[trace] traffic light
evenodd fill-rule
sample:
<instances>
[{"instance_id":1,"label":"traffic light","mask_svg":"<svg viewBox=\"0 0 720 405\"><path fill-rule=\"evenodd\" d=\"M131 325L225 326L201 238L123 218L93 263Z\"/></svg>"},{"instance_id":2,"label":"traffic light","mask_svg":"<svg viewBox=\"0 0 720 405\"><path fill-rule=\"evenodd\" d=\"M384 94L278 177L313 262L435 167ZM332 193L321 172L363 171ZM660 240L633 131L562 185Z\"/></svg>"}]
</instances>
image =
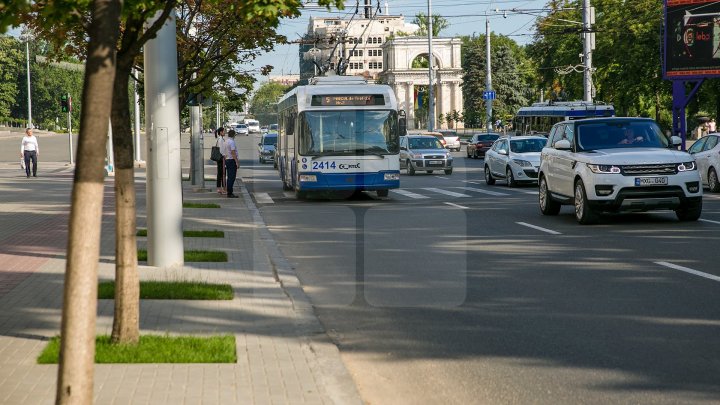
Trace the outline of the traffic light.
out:
<instances>
[{"instance_id":1,"label":"traffic light","mask_svg":"<svg viewBox=\"0 0 720 405\"><path fill-rule=\"evenodd\" d=\"M61 111L64 112L69 112L70 110L70 99L68 94L63 94L61 97Z\"/></svg>"}]
</instances>

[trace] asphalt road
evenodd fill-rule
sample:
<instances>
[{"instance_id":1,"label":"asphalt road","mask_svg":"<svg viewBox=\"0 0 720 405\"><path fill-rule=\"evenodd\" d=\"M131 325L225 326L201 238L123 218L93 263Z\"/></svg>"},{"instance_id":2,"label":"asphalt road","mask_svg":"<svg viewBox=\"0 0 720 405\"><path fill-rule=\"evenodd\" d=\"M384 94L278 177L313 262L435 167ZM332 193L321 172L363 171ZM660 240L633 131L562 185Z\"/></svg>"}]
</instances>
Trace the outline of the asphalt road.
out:
<instances>
[{"instance_id":1,"label":"asphalt road","mask_svg":"<svg viewBox=\"0 0 720 405\"><path fill-rule=\"evenodd\" d=\"M672 212L606 216L596 227L576 224L571 207L564 207L558 217L544 217L538 212L536 187L507 188L502 181L491 187L482 181L482 160L465 159L464 151L457 154L454 174L402 175L400 192L391 192L389 198L379 199L372 194L345 200L299 201L283 190L271 164L258 164L250 141L240 139L243 159L240 172L284 254L294 266L325 327L337 344L365 400L371 404L463 404L690 403L717 402L720 397L720 267L720 195L706 194L701 222L679 223Z\"/></svg>"}]
</instances>

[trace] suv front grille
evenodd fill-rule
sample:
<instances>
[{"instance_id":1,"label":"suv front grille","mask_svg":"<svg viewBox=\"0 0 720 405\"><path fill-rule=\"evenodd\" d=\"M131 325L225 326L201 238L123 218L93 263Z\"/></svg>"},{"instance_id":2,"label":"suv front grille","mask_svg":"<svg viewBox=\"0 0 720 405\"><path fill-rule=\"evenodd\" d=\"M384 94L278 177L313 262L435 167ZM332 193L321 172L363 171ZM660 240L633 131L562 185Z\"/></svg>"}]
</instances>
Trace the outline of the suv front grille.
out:
<instances>
[{"instance_id":1,"label":"suv front grille","mask_svg":"<svg viewBox=\"0 0 720 405\"><path fill-rule=\"evenodd\" d=\"M445 159L445 155L424 155L424 158L427 159Z\"/></svg>"},{"instance_id":2,"label":"suv front grille","mask_svg":"<svg viewBox=\"0 0 720 405\"><path fill-rule=\"evenodd\" d=\"M626 176L649 175L672 175L677 174L677 164L673 163L671 164L655 164L633 165L626 165L621 167L622 174Z\"/></svg>"}]
</instances>

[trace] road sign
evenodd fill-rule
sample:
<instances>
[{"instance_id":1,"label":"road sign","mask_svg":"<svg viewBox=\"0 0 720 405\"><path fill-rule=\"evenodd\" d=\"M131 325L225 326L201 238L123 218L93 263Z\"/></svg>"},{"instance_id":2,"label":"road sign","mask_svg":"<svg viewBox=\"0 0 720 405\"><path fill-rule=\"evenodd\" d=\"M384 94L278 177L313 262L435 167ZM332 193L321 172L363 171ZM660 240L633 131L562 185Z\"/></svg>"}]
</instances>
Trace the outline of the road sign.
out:
<instances>
[{"instance_id":1,"label":"road sign","mask_svg":"<svg viewBox=\"0 0 720 405\"><path fill-rule=\"evenodd\" d=\"M488 100L492 100L496 99L496 95L495 91L483 91L483 94L482 99Z\"/></svg>"}]
</instances>

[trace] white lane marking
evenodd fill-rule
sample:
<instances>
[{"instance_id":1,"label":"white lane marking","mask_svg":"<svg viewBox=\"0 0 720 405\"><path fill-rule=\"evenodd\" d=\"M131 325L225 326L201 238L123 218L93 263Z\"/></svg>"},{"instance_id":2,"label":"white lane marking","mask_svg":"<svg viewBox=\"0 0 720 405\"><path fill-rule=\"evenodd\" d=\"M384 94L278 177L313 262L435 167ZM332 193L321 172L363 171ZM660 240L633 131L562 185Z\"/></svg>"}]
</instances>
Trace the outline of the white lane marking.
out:
<instances>
[{"instance_id":1,"label":"white lane marking","mask_svg":"<svg viewBox=\"0 0 720 405\"><path fill-rule=\"evenodd\" d=\"M451 206L462 209L469 209L469 207L464 206L456 204L449 202L445 202L445 204Z\"/></svg>"},{"instance_id":2,"label":"white lane marking","mask_svg":"<svg viewBox=\"0 0 720 405\"><path fill-rule=\"evenodd\" d=\"M703 194L703 198L706 198L720 200L720 196L712 195L705 193Z\"/></svg>"},{"instance_id":3,"label":"white lane marking","mask_svg":"<svg viewBox=\"0 0 720 405\"><path fill-rule=\"evenodd\" d=\"M446 179L450 179L450 178L443 176L436 176L436 178Z\"/></svg>"},{"instance_id":4,"label":"white lane marking","mask_svg":"<svg viewBox=\"0 0 720 405\"><path fill-rule=\"evenodd\" d=\"M709 220L705 219L699 219L699 221L711 223L720 225L720 222L718 221Z\"/></svg>"},{"instance_id":5,"label":"white lane marking","mask_svg":"<svg viewBox=\"0 0 720 405\"><path fill-rule=\"evenodd\" d=\"M406 190L398 189L393 189L395 190L390 190L391 192L399 194L410 198L417 199L425 199L429 198L429 197L419 194L414 193Z\"/></svg>"},{"instance_id":6,"label":"white lane marking","mask_svg":"<svg viewBox=\"0 0 720 405\"><path fill-rule=\"evenodd\" d=\"M262 204L273 204L274 202L273 200L268 193L254 193L255 197L257 203Z\"/></svg>"},{"instance_id":7,"label":"white lane marking","mask_svg":"<svg viewBox=\"0 0 720 405\"><path fill-rule=\"evenodd\" d=\"M715 281L720 281L720 277L706 273L682 266L681 266L667 262L662 261L660 262L655 262L656 264L684 272L706 278Z\"/></svg>"},{"instance_id":8,"label":"white lane marking","mask_svg":"<svg viewBox=\"0 0 720 405\"><path fill-rule=\"evenodd\" d=\"M528 194L535 195L539 194L537 190L533 191L521 189L513 188L506 188L506 190L511 191L523 193Z\"/></svg>"},{"instance_id":9,"label":"white lane marking","mask_svg":"<svg viewBox=\"0 0 720 405\"><path fill-rule=\"evenodd\" d=\"M436 188L424 188L424 190L428 190L429 191L447 195L455 197L472 197L469 195L455 192Z\"/></svg>"},{"instance_id":10,"label":"white lane marking","mask_svg":"<svg viewBox=\"0 0 720 405\"><path fill-rule=\"evenodd\" d=\"M285 191L284 193L285 197L290 198L295 198L295 194L294 193L289 191Z\"/></svg>"},{"instance_id":11,"label":"white lane marking","mask_svg":"<svg viewBox=\"0 0 720 405\"><path fill-rule=\"evenodd\" d=\"M557 235L561 235L561 233L559 232L548 229L534 225L523 222L516 222L516 224L517 224L545 232L550 234Z\"/></svg>"},{"instance_id":12,"label":"white lane marking","mask_svg":"<svg viewBox=\"0 0 720 405\"><path fill-rule=\"evenodd\" d=\"M464 180L463 182L475 184L481 184L485 182L484 180Z\"/></svg>"},{"instance_id":13,"label":"white lane marking","mask_svg":"<svg viewBox=\"0 0 720 405\"><path fill-rule=\"evenodd\" d=\"M466 190L481 193L490 195L495 196L507 196L510 194L505 193L487 190L478 188L468 187L456 187Z\"/></svg>"}]
</instances>

